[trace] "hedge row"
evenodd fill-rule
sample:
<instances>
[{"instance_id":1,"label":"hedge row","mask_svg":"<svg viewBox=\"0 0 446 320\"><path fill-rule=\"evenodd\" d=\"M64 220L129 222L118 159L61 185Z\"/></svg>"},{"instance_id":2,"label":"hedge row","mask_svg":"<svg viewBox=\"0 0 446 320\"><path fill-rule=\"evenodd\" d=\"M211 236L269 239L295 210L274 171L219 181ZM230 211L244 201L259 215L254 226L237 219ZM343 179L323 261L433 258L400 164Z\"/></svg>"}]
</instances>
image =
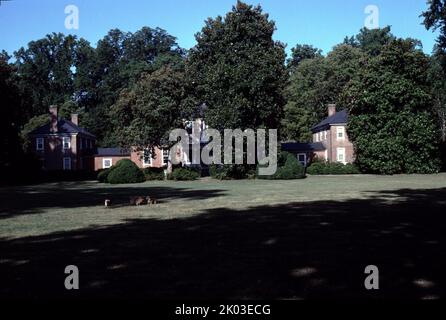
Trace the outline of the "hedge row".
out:
<instances>
[{"instance_id":1,"label":"hedge row","mask_svg":"<svg viewBox=\"0 0 446 320\"><path fill-rule=\"evenodd\" d=\"M353 174L359 174L360 172L358 168L354 165L349 163L345 164L338 162L313 162L307 169L307 173L313 175L330 175Z\"/></svg>"}]
</instances>

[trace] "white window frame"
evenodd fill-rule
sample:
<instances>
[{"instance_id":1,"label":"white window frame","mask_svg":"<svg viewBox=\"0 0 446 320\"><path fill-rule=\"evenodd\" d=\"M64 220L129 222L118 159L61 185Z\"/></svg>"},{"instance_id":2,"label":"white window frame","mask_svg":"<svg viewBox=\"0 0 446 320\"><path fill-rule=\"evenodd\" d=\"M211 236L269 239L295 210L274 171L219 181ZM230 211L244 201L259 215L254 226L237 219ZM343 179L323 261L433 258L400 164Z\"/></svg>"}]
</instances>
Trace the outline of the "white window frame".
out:
<instances>
[{"instance_id":1,"label":"white window frame","mask_svg":"<svg viewBox=\"0 0 446 320\"><path fill-rule=\"evenodd\" d=\"M342 147L338 147L336 150L336 161L338 162L342 162L340 163L346 164L346 159L345 148ZM343 159L342 160L338 157L342 154Z\"/></svg>"},{"instance_id":2,"label":"white window frame","mask_svg":"<svg viewBox=\"0 0 446 320\"><path fill-rule=\"evenodd\" d=\"M152 164L152 156L149 149L144 149L143 152L143 165L146 166L151 166ZM146 161L146 151L148 154L148 161Z\"/></svg>"},{"instance_id":3,"label":"white window frame","mask_svg":"<svg viewBox=\"0 0 446 320\"><path fill-rule=\"evenodd\" d=\"M337 127L336 128L336 140L344 140L345 138L345 128L343 126L339 126ZM340 138L339 134L343 134L342 135Z\"/></svg>"},{"instance_id":4,"label":"white window frame","mask_svg":"<svg viewBox=\"0 0 446 320\"><path fill-rule=\"evenodd\" d=\"M324 140L327 140L327 131L324 131Z\"/></svg>"},{"instance_id":5,"label":"white window frame","mask_svg":"<svg viewBox=\"0 0 446 320\"><path fill-rule=\"evenodd\" d=\"M103 158L102 161L102 168L105 169L110 168L112 165L112 158ZM105 163L106 161L110 161L110 166L106 166Z\"/></svg>"},{"instance_id":6,"label":"white window frame","mask_svg":"<svg viewBox=\"0 0 446 320\"><path fill-rule=\"evenodd\" d=\"M319 142L319 133L316 133L315 136L315 142Z\"/></svg>"},{"instance_id":7,"label":"white window frame","mask_svg":"<svg viewBox=\"0 0 446 320\"><path fill-rule=\"evenodd\" d=\"M298 153L297 155L297 159L305 168L307 164L307 154L305 153ZM301 159L298 158L302 155L304 156L304 160L303 162L299 160Z\"/></svg>"},{"instance_id":8,"label":"white window frame","mask_svg":"<svg viewBox=\"0 0 446 320\"><path fill-rule=\"evenodd\" d=\"M169 149L162 149L161 153L162 155L162 163L163 165L167 165L168 163L168 161L170 156L169 152L170 154L169 150L170 151ZM164 152L167 152L167 161L165 161L165 156Z\"/></svg>"},{"instance_id":9,"label":"white window frame","mask_svg":"<svg viewBox=\"0 0 446 320\"><path fill-rule=\"evenodd\" d=\"M36 150L39 151L43 151L44 149L44 138L36 138ZM39 147L40 146L42 147Z\"/></svg>"},{"instance_id":10,"label":"white window frame","mask_svg":"<svg viewBox=\"0 0 446 320\"><path fill-rule=\"evenodd\" d=\"M71 157L64 157L63 160L63 170L71 170L71 165L72 165L71 161L72 163ZM69 165L67 167L66 165L66 161L68 158L69 162L68 161Z\"/></svg>"},{"instance_id":11,"label":"white window frame","mask_svg":"<svg viewBox=\"0 0 446 320\"><path fill-rule=\"evenodd\" d=\"M71 137L62 137L62 146L64 150L70 150L71 148ZM66 144L67 142L67 146L66 148Z\"/></svg>"}]
</instances>

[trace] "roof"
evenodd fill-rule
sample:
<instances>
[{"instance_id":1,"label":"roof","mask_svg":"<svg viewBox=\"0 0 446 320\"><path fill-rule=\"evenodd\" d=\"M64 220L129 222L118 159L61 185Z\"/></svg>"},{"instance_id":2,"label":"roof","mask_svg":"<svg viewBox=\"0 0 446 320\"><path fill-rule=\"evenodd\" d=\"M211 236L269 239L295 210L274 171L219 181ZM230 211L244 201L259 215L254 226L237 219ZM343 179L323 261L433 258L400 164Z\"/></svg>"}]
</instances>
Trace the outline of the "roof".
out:
<instances>
[{"instance_id":1,"label":"roof","mask_svg":"<svg viewBox=\"0 0 446 320\"><path fill-rule=\"evenodd\" d=\"M326 149L322 143L321 142L311 143L290 142L286 142L288 143L283 143L281 144L282 148L282 150L287 151L296 152L319 151L323 151Z\"/></svg>"},{"instance_id":2,"label":"roof","mask_svg":"<svg viewBox=\"0 0 446 320\"><path fill-rule=\"evenodd\" d=\"M129 149L123 148L115 147L113 148L97 148L97 153L94 155L99 156L130 156L130 152Z\"/></svg>"},{"instance_id":3,"label":"roof","mask_svg":"<svg viewBox=\"0 0 446 320\"><path fill-rule=\"evenodd\" d=\"M83 128L80 127L68 120L62 119L58 119L57 128L57 134L66 134L81 133L90 136L94 138L95 136ZM54 133L50 131L50 123L49 123L37 128L31 132L30 131L30 135L39 135L52 134Z\"/></svg>"},{"instance_id":4,"label":"roof","mask_svg":"<svg viewBox=\"0 0 446 320\"><path fill-rule=\"evenodd\" d=\"M316 125L311 128L312 131L315 132L328 127L331 125L339 124L343 124L347 123L348 119L348 114L346 109L340 111L325 119Z\"/></svg>"}]
</instances>

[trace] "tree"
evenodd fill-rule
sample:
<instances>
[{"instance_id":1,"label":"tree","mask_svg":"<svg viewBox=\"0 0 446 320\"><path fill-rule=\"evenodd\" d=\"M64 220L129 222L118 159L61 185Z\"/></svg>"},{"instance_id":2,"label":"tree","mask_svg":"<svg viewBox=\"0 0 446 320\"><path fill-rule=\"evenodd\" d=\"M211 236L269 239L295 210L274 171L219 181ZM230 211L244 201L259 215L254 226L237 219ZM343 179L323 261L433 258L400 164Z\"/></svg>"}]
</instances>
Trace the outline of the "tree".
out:
<instances>
[{"instance_id":1,"label":"tree","mask_svg":"<svg viewBox=\"0 0 446 320\"><path fill-rule=\"evenodd\" d=\"M291 76L286 91L287 103L285 107L285 115L282 121L283 138L287 140L307 141L311 141L311 133L310 128L327 116L327 103L339 103L339 97L345 86L353 79L358 76L364 55L360 49L345 44L341 44L333 48L326 58L322 57L318 57L302 61L297 67Z\"/></svg>"},{"instance_id":2,"label":"tree","mask_svg":"<svg viewBox=\"0 0 446 320\"><path fill-rule=\"evenodd\" d=\"M312 46L313 45L308 45L304 44L304 45L297 44L296 46L291 49L291 58L289 58L287 62L287 66L292 73L302 61L308 59L313 59L317 57L322 57L322 50L319 49Z\"/></svg>"},{"instance_id":3,"label":"tree","mask_svg":"<svg viewBox=\"0 0 446 320\"><path fill-rule=\"evenodd\" d=\"M110 111L110 119L114 119L114 126L121 145L127 147L135 147L140 150L147 148L151 149L156 146L161 147L164 143L168 142L168 136L171 129L182 127L182 120L187 119L189 115L186 110L185 106L187 99L187 88L184 82L184 72L176 71L169 66L165 66L151 73L145 74L131 89L125 89L121 92L118 100L112 107Z\"/></svg>"},{"instance_id":4,"label":"tree","mask_svg":"<svg viewBox=\"0 0 446 320\"><path fill-rule=\"evenodd\" d=\"M358 44L358 47L368 54L374 56L378 56L384 45L388 44L395 39L391 32L391 26L387 26L383 28L372 29L362 28L359 33L355 38Z\"/></svg>"},{"instance_id":5,"label":"tree","mask_svg":"<svg viewBox=\"0 0 446 320\"><path fill-rule=\"evenodd\" d=\"M342 96L343 104L348 106L350 115L348 125L348 133L355 147L356 163L363 172L386 174L405 173L431 173L439 171L438 146L437 139L438 131L432 112L432 100L430 94L427 74L429 59L416 47L417 43L409 39L404 40L398 39L384 46L378 56L369 57L358 79L351 81Z\"/></svg>"},{"instance_id":6,"label":"tree","mask_svg":"<svg viewBox=\"0 0 446 320\"><path fill-rule=\"evenodd\" d=\"M423 12L421 16L424 18L424 24L427 29L438 30L441 32L437 39L438 49L446 56L446 0L427 0L428 7L427 11ZM443 59L442 61L444 69L446 70L446 60Z\"/></svg>"},{"instance_id":7,"label":"tree","mask_svg":"<svg viewBox=\"0 0 446 320\"><path fill-rule=\"evenodd\" d=\"M224 128L278 128L284 104L283 90L287 80L284 45L272 39L276 24L268 19L268 15L263 13L260 6L254 7L239 1L225 17L209 18L201 31L196 35L197 45L191 49L187 64L187 74L195 89L196 98L199 103L205 103L208 107L205 114L207 122L210 126L220 130Z\"/></svg>"},{"instance_id":8,"label":"tree","mask_svg":"<svg viewBox=\"0 0 446 320\"><path fill-rule=\"evenodd\" d=\"M1 106L0 129L0 174L3 176L12 165L18 160L21 153L19 139L20 111L20 97L16 83L14 67L8 63L10 57L4 51L0 55L0 96Z\"/></svg>"}]
</instances>

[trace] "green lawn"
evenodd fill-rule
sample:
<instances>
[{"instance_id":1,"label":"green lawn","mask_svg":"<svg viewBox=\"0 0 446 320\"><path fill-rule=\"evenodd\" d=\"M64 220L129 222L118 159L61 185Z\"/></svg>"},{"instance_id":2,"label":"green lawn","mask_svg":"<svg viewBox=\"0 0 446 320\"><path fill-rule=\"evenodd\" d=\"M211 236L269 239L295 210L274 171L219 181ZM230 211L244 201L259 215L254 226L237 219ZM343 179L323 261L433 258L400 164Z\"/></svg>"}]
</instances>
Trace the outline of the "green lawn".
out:
<instances>
[{"instance_id":1,"label":"green lawn","mask_svg":"<svg viewBox=\"0 0 446 320\"><path fill-rule=\"evenodd\" d=\"M375 296L382 297L436 298L444 296L445 245L446 241L446 174L433 175L358 176L313 176L303 180L285 181L252 180L236 181L219 181L208 179L190 182L150 182L128 185L110 185L93 182L54 183L0 189L0 274L5 277L0 294L16 296L28 295L37 296L65 295L65 291L60 292L60 285L52 275L58 273L63 266L72 263L79 265L86 274L82 296L118 296L122 294L149 297L208 297L253 298L374 297L362 289L364 267L368 264L382 265L384 286ZM128 197L151 194L159 199L159 204L152 206L129 206ZM32 278L36 268L55 281ZM113 207L106 209L103 205L105 198L112 199ZM40 285L46 288L44 292L32 291Z\"/></svg>"}]
</instances>

